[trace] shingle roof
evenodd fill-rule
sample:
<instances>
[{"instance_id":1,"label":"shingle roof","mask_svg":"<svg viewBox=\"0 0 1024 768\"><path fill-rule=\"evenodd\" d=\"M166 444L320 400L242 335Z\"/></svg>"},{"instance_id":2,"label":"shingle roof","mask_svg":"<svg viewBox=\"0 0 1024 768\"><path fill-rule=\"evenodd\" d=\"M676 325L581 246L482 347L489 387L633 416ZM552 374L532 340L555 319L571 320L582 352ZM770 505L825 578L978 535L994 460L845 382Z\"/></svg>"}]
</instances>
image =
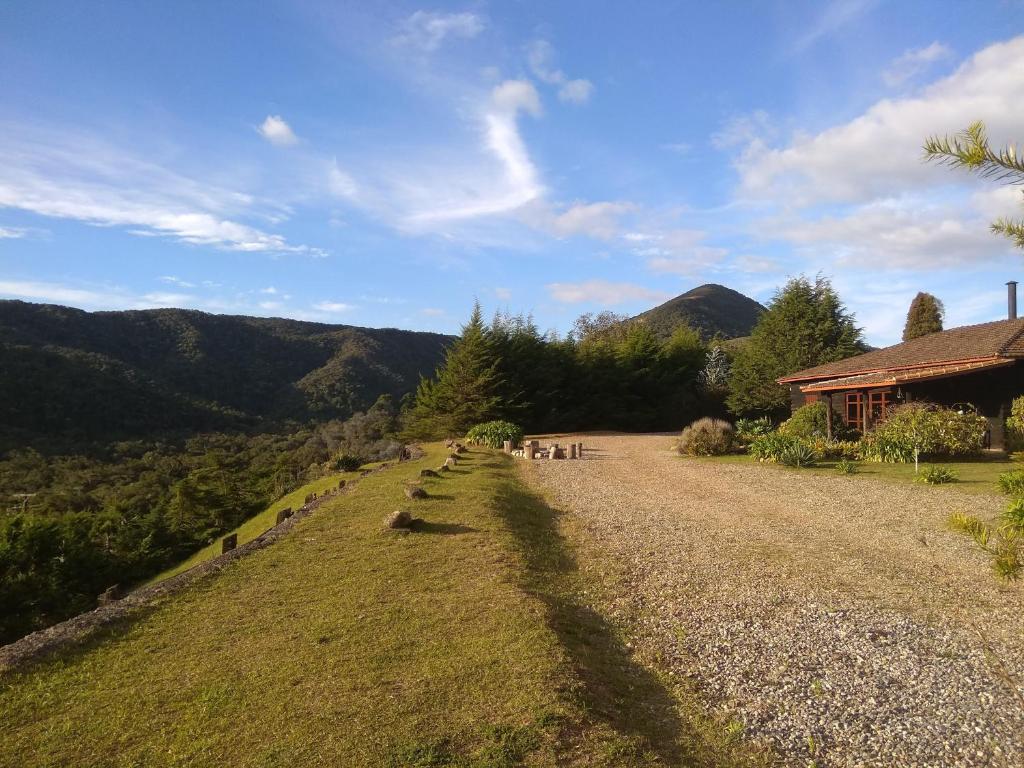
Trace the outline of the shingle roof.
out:
<instances>
[{"instance_id":1,"label":"shingle roof","mask_svg":"<svg viewBox=\"0 0 1024 768\"><path fill-rule=\"evenodd\" d=\"M1014 358L1001 357L992 359L971 362L929 366L909 369L855 375L813 382L799 388L804 392L829 391L881 385L895 385L972 373L979 370L1009 365L1015 362Z\"/></svg>"},{"instance_id":2,"label":"shingle roof","mask_svg":"<svg viewBox=\"0 0 1024 768\"><path fill-rule=\"evenodd\" d=\"M956 363L965 363L1002 358L1024 357L1024 318L1020 318L949 329L854 357L795 372L779 379L781 383L848 376Z\"/></svg>"}]
</instances>

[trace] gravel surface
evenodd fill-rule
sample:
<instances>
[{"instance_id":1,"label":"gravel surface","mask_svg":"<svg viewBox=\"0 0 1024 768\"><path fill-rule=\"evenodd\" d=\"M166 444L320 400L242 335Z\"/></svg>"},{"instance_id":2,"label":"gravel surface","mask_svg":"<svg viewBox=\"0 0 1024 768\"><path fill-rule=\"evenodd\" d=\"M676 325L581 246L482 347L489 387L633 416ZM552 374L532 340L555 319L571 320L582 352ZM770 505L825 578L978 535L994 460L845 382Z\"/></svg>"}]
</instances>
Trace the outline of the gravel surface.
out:
<instances>
[{"instance_id":1,"label":"gravel surface","mask_svg":"<svg viewBox=\"0 0 1024 768\"><path fill-rule=\"evenodd\" d=\"M530 461L527 474L556 506L576 515L606 554L620 561L628 576L608 610L631 621L641 641L669 663L672 674L692 678L711 702L742 722L746 735L770 743L789 766L1024 766L1024 592L1019 585L1002 585L991 572L986 557L970 539L945 529L945 520L956 509L993 517L1006 502L999 496L968 495L954 489L893 483L862 476L831 476L748 463L682 458L672 452L670 436L577 436L559 439L585 442L584 461Z\"/></svg>"}]
</instances>

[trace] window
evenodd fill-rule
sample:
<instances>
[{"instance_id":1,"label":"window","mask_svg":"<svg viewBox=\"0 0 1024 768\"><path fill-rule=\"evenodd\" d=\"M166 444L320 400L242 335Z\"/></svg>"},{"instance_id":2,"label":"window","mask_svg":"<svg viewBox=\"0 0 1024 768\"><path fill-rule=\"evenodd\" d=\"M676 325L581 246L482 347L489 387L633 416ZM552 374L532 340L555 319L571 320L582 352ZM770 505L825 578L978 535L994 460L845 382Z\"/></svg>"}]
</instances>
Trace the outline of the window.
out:
<instances>
[{"instance_id":1,"label":"window","mask_svg":"<svg viewBox=\"0 0 1024 768\"><path fill-rule=\"evenodd\" d=\"M846 406L844 416L844 420L846 424L860 431L863 431L864 425L864 409L863 396L860 392L846 393Z\"/></svg>"},{"instance_id":2,"label":"window","mask_svg":"<svg viewBox=\"0 0 1024 768\"><path fill-rule=\"evenodd\" d=\"M869 396L870 411L872 424L884 421L887 416L887 411L893 404L892 396L891 392L886 391L884 392L872 392Z\"/></svg>"}]
</instances>

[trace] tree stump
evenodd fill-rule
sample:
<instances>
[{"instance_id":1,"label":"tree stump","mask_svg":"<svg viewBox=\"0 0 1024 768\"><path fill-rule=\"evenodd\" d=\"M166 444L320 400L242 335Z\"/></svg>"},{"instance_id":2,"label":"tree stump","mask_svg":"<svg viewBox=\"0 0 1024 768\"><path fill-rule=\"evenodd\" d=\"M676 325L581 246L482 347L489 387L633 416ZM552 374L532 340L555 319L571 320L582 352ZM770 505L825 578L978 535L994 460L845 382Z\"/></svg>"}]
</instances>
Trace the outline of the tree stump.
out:
<instances>
[{"instance_id":1,"label":"tree stump","mask_svg":"<svg viewBox=\"0 0 1024 768\"><path fill-rule=\"evenodd\" d=\"M232 534L225 537L222 541L222 554L229 552L237 547L237 534Z\"/></svg>"},{"instance_id":2,"label":"tree stump","mask_svg":"<svg viewBox=\"0 0 1024 768\"><path fill-rule=\"evenodd\" d=\"M291 507L287 507L278 511L276 518L276 525L280 524L292 516L293 512Z\"/></svg>"}]
</instances>

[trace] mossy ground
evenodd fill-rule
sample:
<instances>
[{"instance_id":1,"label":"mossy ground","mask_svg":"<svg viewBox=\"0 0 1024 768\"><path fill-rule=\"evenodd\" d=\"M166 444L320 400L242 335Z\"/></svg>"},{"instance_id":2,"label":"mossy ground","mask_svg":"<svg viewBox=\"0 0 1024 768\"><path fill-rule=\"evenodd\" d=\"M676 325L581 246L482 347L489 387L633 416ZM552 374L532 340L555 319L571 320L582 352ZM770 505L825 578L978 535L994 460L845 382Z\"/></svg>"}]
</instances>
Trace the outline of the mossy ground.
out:
<instances>
[{"instance_id":1,"label":"mossy ground","mask_svg":"<svg viewBox=\"0 0 1024 768\"><path fill-rule=\"evenodd\" d=\"M747 765L761 761L719 729L712 728L655 673L636 663L618 632L580 596L590 583L560 525L559 515L520 482L516 462L492 451L474 450L454 470L424 482L431 498L409 502L402 489L422 468L439 466L446 451L430 445L425 457L361 479L357 490L326 503L277 544L243 559L141 615L45 660L0 676L3 741L0 766L276 766ZM404 535L382 530L384 515L403 506L425 521L418 531Z\"/></svg>"}]
</instances>

